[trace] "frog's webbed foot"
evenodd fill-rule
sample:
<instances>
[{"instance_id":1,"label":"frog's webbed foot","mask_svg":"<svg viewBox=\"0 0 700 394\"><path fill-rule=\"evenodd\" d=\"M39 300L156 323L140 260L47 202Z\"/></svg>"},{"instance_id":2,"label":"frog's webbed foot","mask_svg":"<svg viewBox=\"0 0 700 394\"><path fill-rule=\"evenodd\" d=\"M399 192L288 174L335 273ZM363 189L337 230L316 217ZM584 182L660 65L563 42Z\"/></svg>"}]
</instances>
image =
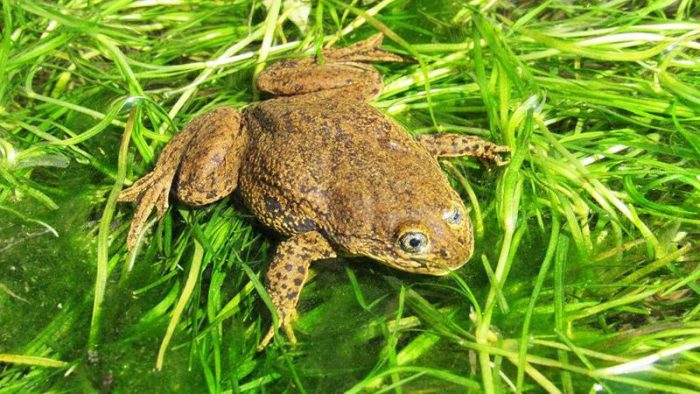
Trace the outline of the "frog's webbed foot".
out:
<instances>
[{"instance_id":1,"label":"frog's webbed foot","mask_svg":"<svg viewBox=\"0 0 700 394\"><path fill-rule=\"evenodd\" d=\"M156 209L158 217L162 218L169 206L168 200L169 192L183 153L192 136L184 131L171 139L161 154L154 170L137 181L129 188L122 191L117 200L121 202L137 202L137 207L132 220L127 238L127 248L132 249L135 245L138 238L153 209Z\"/></svg>"},{"instance_id":2,"label":"frog's webbed foot","mask_svg":"<svg viewBox=\"0 0 700 394\"><path fill-rule=\"evenodd\" d=\"M262 340L258 349L259 351L265 348L273 338L275 328L283 327L288 338L294 345L296 341L292 326L296 316L296 306L302 289L307 279L309 266L312 261L336 257L333 249L326 239L318 232L313 231L295 235L281 243L278 247L267 272L267 288L278 317L278 326L270 328L267 334Z\"/></svg>"},{"instance_id":3,"label":"frog's webbed foot","mask_svg":"<svg viewBox=\"0 0 700 394\"><path fill-rule=\"evenodd\" d=\"M485 160L491 161L500 166L505 165L509 163L509 158L503 157L511 152L510 148L506 146L498 145L474 136L467 136L456 134L427 134L418 136L416 139L430 154L438 158L447 157L453 157L470 156Z\"/></svg>"}]
</instances>

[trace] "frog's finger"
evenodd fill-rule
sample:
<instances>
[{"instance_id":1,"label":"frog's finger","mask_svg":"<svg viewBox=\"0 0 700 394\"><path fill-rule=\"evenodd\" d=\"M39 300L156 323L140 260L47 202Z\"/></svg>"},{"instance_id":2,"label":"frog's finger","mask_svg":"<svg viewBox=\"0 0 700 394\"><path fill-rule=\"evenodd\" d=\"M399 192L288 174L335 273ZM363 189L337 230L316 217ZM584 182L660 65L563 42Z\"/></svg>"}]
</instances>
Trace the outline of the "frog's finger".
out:
<instances>
[{"instance_id":1,"label":"frog's finger","mask_svg":"<svg viewBox=\"0 0 700 394\"><path fill-rule=\"evenodd\" d=\"M258 353L259 352L265 349L269 344L274 336L274 327L270 327L270 328L265 336L261 341L257 349Z\"/></svg>"},{"instance_id":2,"label":"frog's finger","mask_svg":"<svg viewBox=\"0 0 700 394\"><path fill-rule=\"evenodd\" d=\"M286 321L284 325L285 334L286 334L292 346L296 346L297 342L298 342L294 333L293 327L292 325L292 321Z\"/></svg>"},{"instance_id":3,"label":"frog's finger","mask_svg":"<svg viewBox=\"0 0 700 394\"><path fill-rule=\"evenodd\" d=\"M509 147L505 146L498 146L493 150L494 154L493 159L497 166L502 166L506 165L510 163L510 158L509 156L504 158L500 155L501 153L505 154L509 154L511 153L511 149Z\"/></svg>"},{"instance_id":4,"label":"frog's finger","mask_svg":"<svg viewBox=\"0 0 700 394\"><path fill-rule=\"evenodd\" d=\"M293 347L297 344L297 340L293 330L293 324L292 326L293 319L289 319L284 323L283 327L288 338ZM258 352L264 350L270 343L274 337L274 333L275 331L274 327L270 327L270 328L265 336L261 341L257 349Z\"/></svg>"}]
</instances>

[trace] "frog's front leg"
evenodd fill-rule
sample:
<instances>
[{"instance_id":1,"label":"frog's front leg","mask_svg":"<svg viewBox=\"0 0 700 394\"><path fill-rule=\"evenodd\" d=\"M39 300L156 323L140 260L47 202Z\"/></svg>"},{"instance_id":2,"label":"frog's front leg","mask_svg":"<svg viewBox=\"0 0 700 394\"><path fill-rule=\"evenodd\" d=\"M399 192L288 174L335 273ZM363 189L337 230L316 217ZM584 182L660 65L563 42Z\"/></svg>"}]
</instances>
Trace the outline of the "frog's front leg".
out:
<instances>
[{"instance_id":1,"label":"frog's front leg","mask_svg":"<svg viewBox=\"0 0 700 394\"><path fill-rule=\"evenodd\" d=\"M180 200L191 205L204 205L220 199L231 193L237 185L238 173L244 150L248 142L248 136L241 122L241 115L238 110L231 108L219 108L198 117L193 120L165 146L152 172L141 178L129 188L122 191L118 201L137 201L137 205L127 238L127 248L132 249L154 207L160 219L168 208L168 196L174 180L177 175L177 195Z\"/></svg>"},{"instance_id":2,"label":"frog's front leg","mask_svg":"<svg viewBox=\"0 0 700 394\"><path fill-rule=\"evenodd\" d=\"M291 326L296 315L296 306L302 289L307 279L309 266L312 261L336 257L335 251L325 238L318 232L313 231L294 235L278 245L278 247L267 272L267 288L278 316L278 326L284 327L286 334L292 343L297 342ZM274 326L269 331L262 341L258 349L261 350L269 344L274 334Z\"/></svg>"},{"instance_id":3,"label":"frog's front leg","mask_svg":"<svg viewBox=\"0 0 700 394\"><path fill-rule=\"evenodd\" d=\"M417 137L416 139L429 153L438 158L447 157L452 157L471 156L486 160L494 161L498 166L507 164L508 160L502 159L501 154L510 153L510 147L498 145L474 136L468 136L456 134L425 134Z\"/></svg>"},{"instance_id":4,"label":"frog's front leg","mask_svg":"<svg viewBox=\"0 0 700 394\"><path fill-rule=\"evenodd\" d=\"M322 64L314 57L309 57L278 62L269 67L259 75L256 81L258 89L279 96L291 96L326 91L331 91L346 98L368 101L378 95L382 87L382 79L379 72L367 63L385 61L402 61L401 57L379 49L383 38L382 34L377 34L365 40L344 48L322 50Z\"/></svg>"}]
</instances>

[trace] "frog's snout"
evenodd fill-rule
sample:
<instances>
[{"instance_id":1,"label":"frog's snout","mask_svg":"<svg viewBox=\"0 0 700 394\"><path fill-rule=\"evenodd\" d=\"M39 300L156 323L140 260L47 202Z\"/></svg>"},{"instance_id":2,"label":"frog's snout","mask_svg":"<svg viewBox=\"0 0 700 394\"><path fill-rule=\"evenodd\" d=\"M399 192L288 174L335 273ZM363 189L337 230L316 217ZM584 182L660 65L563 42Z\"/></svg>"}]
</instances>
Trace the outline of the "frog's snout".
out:
<instances>
[{"instance_id":1,"label":"frog's snout","mask_svg":"<svg viewBox=\"0 0 700 394\"><path fill-rule=\"evenodd\" d=\"M435 242L433 242L433 264L436 268L440 267L443 275L458 269L468 262L472 255L473 251L473 231L472 224L464 206L458 200L452 202L452 208L444 211L441 216L440 220L432 221L431 226L432 234Z\"/></svg>"},{"instance_id":2,"label":"frog's snout","mask_svg":"<svg viewBox=\"0 0 700 394\"><path fill-rule=\"evenodd\" d=\"M444 273L444 275L448 274L459 269L463 266L470 260L472 251L468 250L466 255L462 254L455 256L450 252L446 250L440 252L440 256L444 259L444 263L438 264Z\"/></svg>"}]
</instances>

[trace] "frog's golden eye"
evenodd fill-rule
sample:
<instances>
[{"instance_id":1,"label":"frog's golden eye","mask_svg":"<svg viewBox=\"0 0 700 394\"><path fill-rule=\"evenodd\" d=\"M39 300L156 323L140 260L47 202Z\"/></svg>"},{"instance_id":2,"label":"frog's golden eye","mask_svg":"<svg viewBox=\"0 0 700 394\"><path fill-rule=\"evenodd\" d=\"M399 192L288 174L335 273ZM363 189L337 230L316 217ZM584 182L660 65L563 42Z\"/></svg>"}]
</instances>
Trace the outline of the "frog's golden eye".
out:
<instances>
[{"instance_id":1,"label":"frog's golden eye","mask_svg":"<svg viewBox=\"0 0 700 394\"><path fill-rule=\"evenodd\" d=\"M464 215L460 206L455 204L452 210L448 211L444 213L443 218L446 221L450 224L455 225L460 225L464 219Z\"/></svg>"},{"instance_id":2,"label":"frog's golden eye","mask_svg":"<svg viewBox=\"0 0 700 394\"><path fill-rule=\"evenodd\" d=\"M418 231L409 231L399 236L399 244L401 248L405 251L409 253L418 254L423 253L426 251L428 244L428 240L427 236L423 233Z\"/></svg>"}]
</instances>

